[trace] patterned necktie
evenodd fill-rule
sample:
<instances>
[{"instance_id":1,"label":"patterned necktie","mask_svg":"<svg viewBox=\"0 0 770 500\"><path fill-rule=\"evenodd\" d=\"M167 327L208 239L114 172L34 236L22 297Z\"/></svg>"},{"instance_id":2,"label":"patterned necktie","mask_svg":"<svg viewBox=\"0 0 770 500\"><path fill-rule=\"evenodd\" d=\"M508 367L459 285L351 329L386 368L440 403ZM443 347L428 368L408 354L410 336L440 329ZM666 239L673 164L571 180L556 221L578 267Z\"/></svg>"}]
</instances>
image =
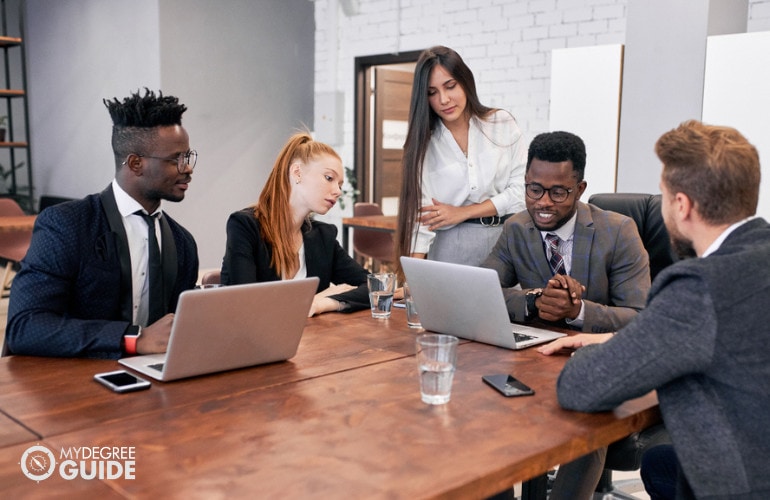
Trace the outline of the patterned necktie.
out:
<instances>
[{"instance_id":1,"label":"patterned necktie","mask_svg":"<svg viewBox=\"0 0 770 500\"><path fill-rule=\"evenodd\" d=\"M161 255L157 239L155 228L155 223L156 217L137 211L136 214L141 216L148 225L148 252L149 302L148 312L149 310L147 325L151 325L165 314Z\"/></svg>"},{"instance_id":2,"label":"patterned necktie","mask_svg":"<svg viewBox=\"0 0 770 500\"><path fill-rule=\"evenodd\" d=\"M551 256L549 260L550 267L554 274L565 274L564 262L562 256L559 252L559 245L561 241L559 237L556 234L548 233L545 238L551 251Z\"/></svg>"}]
</instances>

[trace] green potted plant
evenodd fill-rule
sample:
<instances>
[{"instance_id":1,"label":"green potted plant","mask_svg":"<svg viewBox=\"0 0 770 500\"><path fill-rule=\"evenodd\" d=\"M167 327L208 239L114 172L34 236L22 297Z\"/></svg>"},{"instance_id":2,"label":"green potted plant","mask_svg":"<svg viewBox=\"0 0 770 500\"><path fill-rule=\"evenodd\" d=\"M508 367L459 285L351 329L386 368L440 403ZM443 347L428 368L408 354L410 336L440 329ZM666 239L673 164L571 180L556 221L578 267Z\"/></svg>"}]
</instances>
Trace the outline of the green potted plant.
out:
<instances>
[{"instance_id":1,"label":"green potted plant","mask_svg":"<svg viewBox=\"0 0 770 500\"><path fill-rule=\"evenodd\" d=\"M344 170L347 183L343 186L341 195L338 201L341 209L345 210L347 200L354 201L360 192L357 188L357 179L354 171L345 165Z\"/></svg>"},{"instance_id":2,"label":"green potted plant","mask_svg":"<svg viewBox=\"0 0 770 500\"><path fill-rule=\"evenodd\" d=\"M8 177L11 176L12 172L21 168L25 165L24 161L18 163L11 169L6 170L6 169L2 163L0 163L0 193L9 193L10 191L7 181Z\"/></svg>"}]
</instances>

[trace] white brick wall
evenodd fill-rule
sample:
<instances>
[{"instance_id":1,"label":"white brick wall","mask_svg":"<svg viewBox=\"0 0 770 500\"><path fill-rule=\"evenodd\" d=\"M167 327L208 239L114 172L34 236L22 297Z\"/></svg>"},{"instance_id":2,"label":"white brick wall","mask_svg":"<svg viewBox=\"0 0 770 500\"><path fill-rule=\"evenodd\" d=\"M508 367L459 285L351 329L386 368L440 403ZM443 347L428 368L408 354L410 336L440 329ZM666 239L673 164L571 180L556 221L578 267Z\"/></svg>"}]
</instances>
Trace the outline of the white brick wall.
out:
<instances>
[{"instance_id":1,"label":"white brick wall","mask_svg":"<svg viewBox=\"0 0 770 500\"><path fill-rule=\"evenodd\" d=\"M314 0L316 13L315 92L341 91L345 95L344 110L343 144L334 145L342 156L345 165L353 166L354 80L354 57L418 50L434 45L446 45L458 51L474 73L480 98L487 105L508 109L515 115L528 138L548 129L550 73L550 52L555 48L601 45L625 42L626 0L358 0L359 13L347 17L337 5L341 0ZM750 0L748 31L770 31L770 0ZM336 22L329 14L329 7L337 10ZM336 23L336 33L330 32Z\"/></svg>"}]
</instances>

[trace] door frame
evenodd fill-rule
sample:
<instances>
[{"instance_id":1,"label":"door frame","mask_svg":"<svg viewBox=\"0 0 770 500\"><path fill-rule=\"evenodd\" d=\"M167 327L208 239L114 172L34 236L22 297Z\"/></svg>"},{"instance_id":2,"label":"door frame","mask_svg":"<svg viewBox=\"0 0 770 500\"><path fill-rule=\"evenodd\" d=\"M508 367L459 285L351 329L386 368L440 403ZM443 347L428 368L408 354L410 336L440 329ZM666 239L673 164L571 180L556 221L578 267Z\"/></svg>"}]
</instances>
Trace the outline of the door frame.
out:
<instances>
[{"instance_id":1,"label":"door frame","mask_svg":"<svg viewBox=\"0 0 770 500\"><path fill-rule=\"evenodd\" d=\"M367 169L365 168L367 159L370 154L366 138L370 135L369 122L367 115L369 92L367 86L367 74L370 68L374 66L416 62L423 50L354 57L355 92L354 97L354 168L359 194L354 201L370 201L361 198L366 191L365 187L369 182Z\"/></svg>"}]
</instances>

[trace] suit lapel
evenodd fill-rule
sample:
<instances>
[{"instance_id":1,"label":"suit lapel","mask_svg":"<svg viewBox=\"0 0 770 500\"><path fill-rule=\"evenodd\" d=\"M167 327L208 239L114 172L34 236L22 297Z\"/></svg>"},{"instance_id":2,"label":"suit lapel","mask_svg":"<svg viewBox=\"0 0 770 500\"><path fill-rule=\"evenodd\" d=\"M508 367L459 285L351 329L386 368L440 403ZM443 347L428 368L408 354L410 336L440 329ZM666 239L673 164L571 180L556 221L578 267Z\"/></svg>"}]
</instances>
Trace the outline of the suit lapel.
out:
<instances>
[{"instance_id":1,"label":"suit lapel","mask_svg":"<svg viewBox=\"0 0 770 500\"><path fill-rule=\"evenodd\" d=\"M589 208L583 203L579 203L578 208L573 240L572 261L571 276L581 283L586 284L589 282L589 272L591 249L593 243L595 230Z\"/></svg>"},{"instance_id":2,"label":"suit lapel","mask_svg":"<svg viewBox=\"0 0 770 500\"><path fill-rule=\"evenodd\" d=\"M553 276L547 259L543 240L540 232L534 225L530 217L527 227L527 246L530 250L531 254L531 262L535 263L538 272L541 276L544 283Z\"/></svg>"},{"instance_id":3,"label":"suit lapel","mask_svg":"<svg viewBox=\"0 0 770 500\"><path fill-rule=\"evenodd\" d=\"M307 227L303 226L303 237L305 256L305 261L308 276L322 276L317 268L319 262L323 262L325 261L318 256L323 248L323 243L320 238L320 231L314 231L311 225Z\"/></svg>"},{"instance_id":4,"label":"suit lapel","mask_svg":"<svg viewBox=\"0 0 770 500\"><path fill-rule=\"evenodd\" d=\"M110 227L111 232L115 235L117 249L120 265L121 276L120 285L120 292L121 318L126 321L133 322L132 277L130 256L127 238L121 216L116 204L111 184L107 188L100 193L101 204Z\"/></svg>"}]
</instances>

